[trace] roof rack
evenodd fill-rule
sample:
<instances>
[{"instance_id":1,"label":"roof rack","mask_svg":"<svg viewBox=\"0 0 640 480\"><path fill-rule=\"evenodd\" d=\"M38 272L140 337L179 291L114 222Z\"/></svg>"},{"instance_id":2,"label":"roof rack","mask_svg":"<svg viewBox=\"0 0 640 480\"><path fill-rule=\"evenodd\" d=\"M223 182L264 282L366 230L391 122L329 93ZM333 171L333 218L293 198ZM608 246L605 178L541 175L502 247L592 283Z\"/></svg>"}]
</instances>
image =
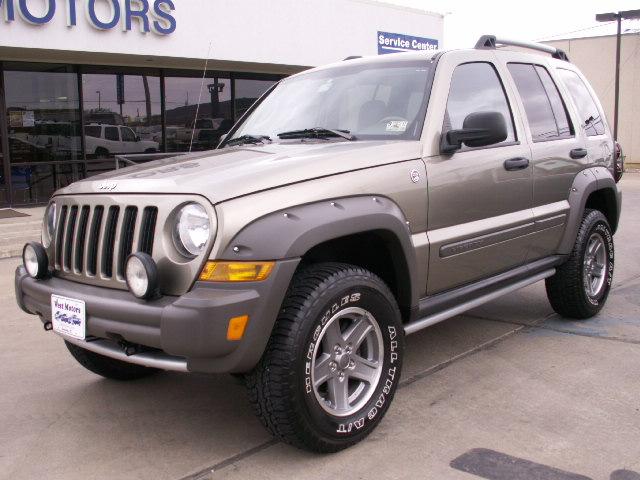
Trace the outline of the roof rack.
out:
<instances>
[{"instance_id":1,"label":"roof rack","mask_svg":"<svg viewBox=\"0 0 640 480\"><path fill-rule=\"evenodd\" d=\"M354 56L349 56L343 59L343 61L353 60L355 59L359 59L363 57L358 55L352 55Z\"/></svg>"},{"instance_id":2,"label":"roof rack","mask_svg":"<svg viewBox=\"0 0 640 480\"><path fill-rule=\"evenodd\" d=\"M551 54L553 58L569 62L569 59L566 53L562 50L548 45L532 42L528 42L515 40L511 40L499 38L493 35L482 35L475 45L475 49L493 49L497 48L497 45L513 46L531 49Z\"/></svg>"}]
</instances>

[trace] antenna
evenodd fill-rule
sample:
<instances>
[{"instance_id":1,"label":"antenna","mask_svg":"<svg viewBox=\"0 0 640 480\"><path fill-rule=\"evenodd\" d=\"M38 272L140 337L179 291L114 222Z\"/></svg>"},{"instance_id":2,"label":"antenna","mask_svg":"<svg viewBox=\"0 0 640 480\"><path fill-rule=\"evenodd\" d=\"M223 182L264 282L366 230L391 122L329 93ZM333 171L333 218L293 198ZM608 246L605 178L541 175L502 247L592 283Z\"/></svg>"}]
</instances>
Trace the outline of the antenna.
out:
<instances>
[{"instance_id":1,"label":"antenna","mask_svg":"<svg viewBox=\"0 0 640 480\"><path fill-rule=\"evenodd\" d=\"M189 153L191 153L195 132L195 128L197 120L199 114L199 110L202 96L202 92L204 87L204 83L206 76L208 64L208 60L209 60L212 43L210 40L209 44L207 54L205 61L202 79L198 99L194 120L192 126L192 130L189 148Z\"/></svg>"}]
</instances>

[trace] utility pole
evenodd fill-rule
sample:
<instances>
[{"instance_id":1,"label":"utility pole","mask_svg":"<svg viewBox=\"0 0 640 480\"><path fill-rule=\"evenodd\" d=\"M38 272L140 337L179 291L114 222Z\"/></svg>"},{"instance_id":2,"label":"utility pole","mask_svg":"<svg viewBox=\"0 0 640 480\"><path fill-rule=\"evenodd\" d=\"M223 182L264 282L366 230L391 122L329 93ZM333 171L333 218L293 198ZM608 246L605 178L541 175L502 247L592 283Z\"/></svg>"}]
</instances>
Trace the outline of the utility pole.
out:
<instances>
[{"instance_id":1,"label":"utility pole","mask_svg":"<svg viewBox=\"0 0 640 480\"><path fill-rule=\"evenodd\" d=\"M616 51L615 72L615 82L614 115L613 126L614 130L613 134L616 141L618 140L618 127L619 107L620 85L620 63L621 49L622 27L622 20L640 18L640 10L630 10L626 11L620 11L616 13L605 13L596 15L596 21L601 22L610 22L617 21Z\"/></svg>"}]
</instances>

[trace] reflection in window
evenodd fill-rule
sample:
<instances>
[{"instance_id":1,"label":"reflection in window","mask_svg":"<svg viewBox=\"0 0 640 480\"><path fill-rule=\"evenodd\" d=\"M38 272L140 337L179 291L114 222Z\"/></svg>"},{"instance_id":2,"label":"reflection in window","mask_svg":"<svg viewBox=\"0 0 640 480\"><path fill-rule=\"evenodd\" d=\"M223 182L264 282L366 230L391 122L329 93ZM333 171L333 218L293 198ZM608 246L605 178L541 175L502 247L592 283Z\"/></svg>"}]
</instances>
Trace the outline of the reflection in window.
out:
<instances>
[{"instance_id":1,"label":"reflection in window","mask_svg":"<svg viewBox=\"0 0 640 480\"><path fill-rule=\"evenodd\" d=\"M145 75L105 74L82 74L85 141L87 164L86 177L115 168L114 160L96 162L96 159L111 159L116 155L155 153L162 150L162 132L160 80L159 76Z\"/></svg>"},{"instance_id":2,"label":"reflection in window","mask_svg":"<svg viewBox=\"0 0 640 480\"><path fill-rule=\"evenodd\" d=\"M19 71L7 69L4 74L9 152L12 166L11 170L13 194L13 202L17 204L46 202L55 189L65 186L73 181L78 164L72 162L81 159L80 119L77 77L70 67L41 65L28 71Z\"/></svg>"},{"instance_id":3,"label":"reflection in window","mask_svg":"<svg viewBox=\"0 0 640 480\"><path fill-rule=\"evenodd\" d=\"M277 82L268 80L235 79L235 120L239 119L251 106L257 100L272 86Z\"/></svg>"},{"instance_id":4,"label":"reflection in window","mask_svg":"<svg viewBox=\"0 0 640 480\"><path fill-rule=\"evenodd\" d=\"M480 112L498 112L502 114L506 122L508 134L507 138L504 142L515 142L515 136L511 112L499 77L493 66L488 63L468 63L456 67L452 77L443 130L445 132L452 129L462 129L465 118L470 114Z\"/></svg>"},{"instance_id":5,"label":"reflection in window","mask_svg":"<svg viewBox=\"0 0 640 480\"><path fill-rule=\"evenodd\" d=\"M348 131L360 139L416 139L421 129L424 116L418 113L425 104L425 89L429 69L421 62L399 60L382 66L348 63L338 68L308 72L283 80L252 112L234 133L234 139L243 135L264 135L277 140L280 133L311 128L324 128Z\"/></svg>"},{"instance_id":6,"label":"reflection in window","mask_svg":"<svg viewBox=\"0 0 640 480\"><path fill-rule=\"evenodd\" d=\"M510 63L508 68L514 80L524 106L533 141L544 141L570 137L571 133L565 109L554 83L545 68L530 64Z\"/></svg>"},{"instance_id":7,"label":"reflection in window","mask_svg":"<svg viewBox=\"0 0 640 480\"><path fill-rule=\"evenodd\" d=\"M166 128L166 144L168 152L200 151L214 149L220 141L222 135L228 132L233 125L233 120L231 104L231 81L227 78L205 78L204 86L201 78L175 77L166 77L165 82Z\"/></svg>"},{"instance_id":8,"label":"reflection in window","mask_svg":"<svg viewBox=\"0 0 640 480\"><path fill-rule=\"evenodd\" d=\"M584 129L588 136L595 136L605 134L604 122L594 100L583 81L575 72L564 69L558 69L558 71L576 105Z\"/></svg>"}]
</instances>

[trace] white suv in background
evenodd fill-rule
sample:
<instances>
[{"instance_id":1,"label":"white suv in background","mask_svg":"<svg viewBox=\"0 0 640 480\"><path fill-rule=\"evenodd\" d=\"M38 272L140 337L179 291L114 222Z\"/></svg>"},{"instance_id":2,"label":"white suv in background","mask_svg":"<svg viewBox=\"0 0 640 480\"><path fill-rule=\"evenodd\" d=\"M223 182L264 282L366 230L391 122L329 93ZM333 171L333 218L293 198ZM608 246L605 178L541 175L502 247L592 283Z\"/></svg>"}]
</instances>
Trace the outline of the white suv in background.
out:
<instances>
[{"instance_id":1,"label":"white suv in background","mask_svg":"<svg viewBox=\"0 0 640 480\"><path fill-rule=\"evenodd\" d=\"M154 141L142 140L130 127L125 126L102 124L89 124L84 127L86 150L88 155L93 155L97 157L104 157L114 154L141 153L156 153L159 149L159 143Z\"/></svg>"}]
</instances>

